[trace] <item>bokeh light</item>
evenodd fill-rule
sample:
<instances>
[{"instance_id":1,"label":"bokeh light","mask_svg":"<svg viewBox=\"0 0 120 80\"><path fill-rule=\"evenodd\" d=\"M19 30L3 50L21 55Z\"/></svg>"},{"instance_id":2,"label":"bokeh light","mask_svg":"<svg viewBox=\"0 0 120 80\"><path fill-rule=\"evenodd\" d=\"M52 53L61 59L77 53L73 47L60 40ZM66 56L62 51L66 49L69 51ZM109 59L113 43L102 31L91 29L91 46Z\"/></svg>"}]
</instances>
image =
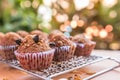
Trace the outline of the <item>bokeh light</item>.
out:
<instances>
[{"instance_id":1,"label":"bokeh light","mask_svg":"<svg viewBox=\"0 0 120 80\"><path fill-rule=\"evenodd\" d=\"M90 1L91 0L74 0L74 2L76 10L80 10L88 6Z\"/></svg>"},{"instance_id":2,"label":"bokeh light","mask_svg":"<svg viewBox=\"0 0 120 80\"><path fill-rule=\"evenodd\" d=\"M110 12L109 15L110 18L114 18L117 17L117 12L113 10L113 11Z\"/></svg>"},{"instance_id":3,"label":"bokeh light","mask_svg":"<svg viewBox=\"0 0 120 80\"><path fill-rule=\"evenodd\" d=\"M106 38L108 34L106 30L102 29L99 33L99 36L102 38Z\"/></svg>"},{"instance_id":4,"label":"bokeh light","mask_svg":"<svg viewBox=\"0 0 120 80\"><path fill-rule=\"evenodd\" d=\"M118 1L116 0L102 0L102 4L105 6L110 8L114 6Z\"/></svg>"},{"instance_id":5,"label":"bokeh light","mask_svg":"<svg viewBox=\"0 0 120 80\"><path fill-rule=\"evenodd\" d=\"M73 29L77 27L77 22L74 20L72 20L70 24Z\"/></svg>"},{"instance_id":6,"label":"bokeh light","mask_svg":"<svg viewBox=\"0 0 120 80\"><path fill-rule=\"evenodd\" d=\"M92 2L91 1L87 7L87 9L93 9L94 7L94 3Z\"/></svg>"},{"instance_id":7,"label":"bokeh light","mask_svg":"<svg viewBox=\"0 0 120 80\"><path fill-rule=\"evenodd\" d=\"M52 7L52 1L50 0L43 0L43 4L50 7L51 5Z\"/></svg>"},{"instance_id":8,"label":"bokeh light","mask_svg":"<svg viewBox=\"0 0 120 80\"><path fill-rule=\"evenodd\" d=\"M52 15L55 16L57 15L57 10L56 9L52 9Z\"/></svg>"},{"instance_id":9,"label":"bokeh light","mask_svg":"<svg viewBox=\"0 0 120 80\"><path fill-rule=\"evenodd\" d=\"M68 19L68 15L66 14L58 14L57 13L56 18L57 21L62 23L63 22L67 21Z\"/></svg>"},{"instance_id":10,"label":"bokeh light","mask_svg":"<svg viewBox=\"0 0 120 80\"><path fill-rule=\"evenodd\" d=\"M85 23L83 20L78 20L77 23L78 27L83 27Z\"/></svg>"},{"instance_id":11,"label":"bokeh light","mask_svg":"<svg viewBox=\"0 0 120 80\"><path fill-rule=\"evenodd\" d=\"M111 32L113 30L113 26L111 25L106 25L105 29L107 32Z\"/></svg>"},{"instance_id":12,"label":"bokeh light","mask_svg":"<svg viewBox=\"0 0 120 80\"><path fill-rule=\"evenodd\" d=\"M93 31L92 27L87 27L85 31L87 31L85 32L90 35L94 32Z\"/></svg>"},{"instance_id":13,"label":"bokeh light","mask_svg":"<svg viewBox=\"0 0 120 80\"><path fill-rule=\"evenodd\" d=\"M27 1L24 1L24 6L28 8L31 6L31 2L29 0L25 0Z\"/></svg>"},{"instance_id":14,"label":"bokeh light","mask_svg":"<svg viewBox=\"0 0 120 80\"><path fill-rule=\"evenodd\" d=\"M65 25L61 25L60 28L61 31L66 31L66 26Z\"/></svg>"},{"instance_id":15,"label":"bokeh light","mask_svg":"<svg viewBox=\"0 0 120 80\"><path fill-rule=\"evenodd\" d=\"M52 19L52 9L51 8L44 5L40 5L38 8L38 15L40 15L44 22L50 22Z\"/></svg>"},{"instance_id":16,"label":"bokeh light","mask_svg":"<svg viewBox=\"0 0 120 80\"><path fill-rule=\"evenodd\" d=\"M98 35L99 37L99 32L98 28L94 28L96 29L93 29L93 34L92 32L93 36L97 37Z\"/></svg>"},{"instance_id":17,"label":"bokeh light","mask_svg":"<svg viewBox=\"0 0 120 80\"><path fill-rule=\"evenodd\" d=\"M39 1L38 0L34 0L32 3L32 7L35 8L37 8L39 5Z\"/></svg>"},{"instance_id":18,"label":"bokeh light","mask_svg":"<svg viewBox=\"0 0 120 80\"><path fill-rule=\"evenodd\" d=\"M75 21L79 20L79 15L74 15L72 18L72 20L77 20Z\"/></svg>"},{"instance_id":19,"label":"bokeh light","mask_svg":"<svg viewBox=\"0 0 120 80\"><path fill-rule=\"evenodd\" d=\"M111 43L109 47L111 48L109 49L116 50L120 49L120 45L119 42L115 42Z\"/></svg>"},{"instance_id":20,"label":"bokeh light","mask_svg":"<svg viewBox=\"0 0 120 80\"><path fill-rule=\"evenodd\" d=\"M73 36L79 34L84 33L86 37L93 40L94 41L98 42L100 44L96 44L96 48L99 49L99 48L104 49L108 49L117 50L118 48L118 46L114 49L113 46L115 46L119 44L120 46L120 35L119 37L120 31L120 20L119 13L120 13L119 9L120 1L118 0L1 0L0 11L1 11L0 16L0 27L1 32L16 31L20 29L25 29L23 30L30 31L36 29L40 29L45 32L50 33L52 30L57 29L58 29L67 35L71 35L70 34Z\"/></svg>"},{"instance_id":21,"label":"bokeh light","mask_svg":"<svg viewBox=\"0 0 120 80\"><path fill-rule=\"evenodd\" d=\"M69 8L69 3L67 1L63 0L62 2L61 0L61 6L64 10L65 9Z\"/></svg>"}]
</instances>

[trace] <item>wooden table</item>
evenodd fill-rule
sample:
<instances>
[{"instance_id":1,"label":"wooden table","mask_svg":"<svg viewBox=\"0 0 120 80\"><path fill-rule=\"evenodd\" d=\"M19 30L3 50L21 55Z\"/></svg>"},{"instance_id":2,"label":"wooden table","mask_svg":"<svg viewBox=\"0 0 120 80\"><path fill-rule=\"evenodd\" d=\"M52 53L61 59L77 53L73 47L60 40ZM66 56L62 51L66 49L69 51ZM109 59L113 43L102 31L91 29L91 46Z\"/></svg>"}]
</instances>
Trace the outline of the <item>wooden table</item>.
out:
<instances>
[{"instance_id":1,"label":"wooden table","mask_svg":"<svg viewBox=\"0 0 120 80\"><path fill-rule=\"evenodd\" d=\"M105 60L89 65L76 70L65 74L63 75L58 76L52 79L55 80L60 80L61 78L63 79L73 76L75 74L81 75L79 76L83 79L84 79L93 75L99 72L109 68L117 66L119 67L116 68L110 71L104 73L95 77L90 79L91 80L119 80L120 78L120 68L119 63L118 63L113 60L107 60L109 59ZM13 68L8 65L1 62L0 63L0 80L6 79L11 80L40 80L40 79L36 77L26 73L17 69ZM104 50L94 50L92 53L92 54L106 57L111 57L111 58L116 60L120 62L120 51L116 51Z\"/></svg>"}]
</instances>

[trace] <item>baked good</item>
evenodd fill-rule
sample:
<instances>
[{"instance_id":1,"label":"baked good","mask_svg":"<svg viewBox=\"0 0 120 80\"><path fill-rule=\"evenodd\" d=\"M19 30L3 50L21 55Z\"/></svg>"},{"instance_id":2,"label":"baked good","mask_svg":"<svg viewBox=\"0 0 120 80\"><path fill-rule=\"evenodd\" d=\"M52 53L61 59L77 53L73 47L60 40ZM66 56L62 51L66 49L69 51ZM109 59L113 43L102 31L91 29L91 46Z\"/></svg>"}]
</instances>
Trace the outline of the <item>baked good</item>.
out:
<instances>
[{"instance_id":1,"label":"baked good","mask_svg":"<svg viewBox=\"0 0 120 80\"><path fill-rule=\"evenodd\" d=\"M54 59L52 60L60 62L58 61L64 61L69 59L73 57L75 49L75 47L74 43L70 40L68 39L70 38L68 38L63 35L55 35L50 41L50 46L55 49Z\"/></svg>"},{"instance_id":2,"label":"baked good","mask_svg":"<svg viewBox=\"0 0 120 80\"><path fill-rule=\"evenodd\" d=\"M54 49L52 49L50 48L48 43L43 39L39 39L39 36L37 35L30 35L26 36L23 40L17 40L16 42L19 46L17 50L16 49L15 54L17 58L20 63L20 65L24 68L28 70L41 70L49 67L52 61L54 54Z\"/></svg>"},{"instance_id":3,"label":"baked good","mask_svg":"<svg viewBox=\"0 0 120 80\"><path fill-rule=\"evenodd\" d=\"M26 31L20 30L16 32L18 34L22 37L24 38L25 37L30 34Z\"/></svg>"},{"instance_id":4,"label":"baked good","mask_svg":"<svg viewBox=\"0 0 120 80\"><path fill-rule=\"evenodd\" d=\"M74 36L72 40L76 43L77 47L76 45L75 55L78 56L89 56L93 49L95 48L96 42L90 40L85 37L84 34L80 34L75 36Z\"/></svg>"},{"instance_id":5,"label":"baked good","mask_svg":"<svg viewBox=\"0 0 120 80\"><path fill-rule=\"evenodd\" d=\"M17 47L17 45L15 41L16 40L21 38L22 39L19 35L14 32L9 32L5 34L3 39L2 40L2 44L3 42L2 46L3 54L1 54L2 57L7 60L10 59L11 60L12 59L16 59L14 53L14 51Z\"/></svg>"},{"instance_id":6,"label":"baked good","mask_svg":"<svg viewBox=\"0 0 120 80\"><path fill-rule=\"evenodd\" d=\"M4 45L2 41L5 35L4 33L0 32L0 57L2 53L3 55L3 45Z\"/></svg>"},{"instance_id":7,"label":"baked good","mask_svg":"<svg viewBox=\"0 0 120 80\"><path fill-rule=\"evenodd\" d=\"M49 40L53 38L54 36L58 35L62 35L64 34L60 31L58 30L54 30L49 34L48 38Z\"/></svg>"},{"instance_id":8,"label":"baked good","mask_svg":"<svg viewBox=\"0 0 120 80\"><path fill-rule=\"evenodd\" d=\"M39 38L46 39L48 40L48 34L43 32L39 30L34 30L29 33L32 35L39 35Z\"/></svg>"}]
</instances>

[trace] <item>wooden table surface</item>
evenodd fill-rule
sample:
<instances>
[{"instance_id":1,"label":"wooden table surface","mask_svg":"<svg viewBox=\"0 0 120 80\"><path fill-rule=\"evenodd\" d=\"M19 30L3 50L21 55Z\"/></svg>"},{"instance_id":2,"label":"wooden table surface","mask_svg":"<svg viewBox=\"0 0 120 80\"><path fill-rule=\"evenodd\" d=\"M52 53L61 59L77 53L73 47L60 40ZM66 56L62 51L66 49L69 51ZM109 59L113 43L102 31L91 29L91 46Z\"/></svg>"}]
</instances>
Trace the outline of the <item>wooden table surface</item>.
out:
<instances>
[{"instance_id":1,"label":"wooden table surface","mask_svg":"<svg viewBox=\"0 0 120 80\"><path fill-rule=\"evenodd\" d=\"M65 79L64 80L76 74L80 76L83 80L84 79L93 75L96 73L97 73L108 68L116 66L118 66L117 68L114 69L110 71L95 77L89 80L120 80L120 68L119 63L116 62L112 60L106 59L108 60L105 60L89 65L73 71L65 74L63 75L58 76L52 79L55 80L61 80ZM26 73L22 71L18 70L0 62L0 80L6 79L7 80L40 80L40 79L36 77ZM110 57L120 62L120 51L116 51L104 50L94 50L92 53L92 54L106 57Z\"/></svg>"}]
</instances>

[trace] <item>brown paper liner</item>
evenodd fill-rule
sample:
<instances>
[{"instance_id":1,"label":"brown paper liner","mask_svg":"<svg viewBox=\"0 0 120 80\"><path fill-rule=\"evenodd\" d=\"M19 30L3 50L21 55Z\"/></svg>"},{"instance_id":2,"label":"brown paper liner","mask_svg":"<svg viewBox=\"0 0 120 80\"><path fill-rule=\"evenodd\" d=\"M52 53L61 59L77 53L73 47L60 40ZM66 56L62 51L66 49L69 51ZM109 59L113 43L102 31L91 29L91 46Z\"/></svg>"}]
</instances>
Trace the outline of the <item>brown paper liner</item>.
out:
<instances>
[{"instance_id":1,"label":"brown paper liner","mask_svg":"<svg viewBox=\"0 0 120 80\"><path fill-rule=\"evenodd\" d=\"M24 53L26 54L19 53L16 51L14 52L17 58L20 63L21 67L25 68L23 69L32 70L40 70L48 68L52 62L53 57L54 55L54 51L56 50L53 49L48 51L43 52L33 53Z\"/></svg>"},{"instance_id":2,"label":"brown paper liner","mask_svg":"<svg viewBox=\"0 0 120 80\"><path fill-rule=\"evenodd\" d=\"M91 42L90 44L76 43L77 47L76 45L75 55L79 57L80 56L89 56L94 48L95 48L96 43L95 42Z\"/></svg>"},{"instance_id":3,"label":"brown paper liner","mask_svg":"<svg viewBox=\"0 0 120 80\"><path fill-rule=\"evenodd\" d=\"M0 46L0 57L2 57L2 55L4 52L1 45Z\"/></svg>"},{"instance_id":4,"label":"brown paper liner","mask_svg":"<svg viewBox=\"0 0 120 80\"><path fill-rule=\"evenodd\" d=\"M16 51L17 46L15 45L11 45L7 46L0 46L0 53L2 58L8 60L16 59L15 55L14 54L15 49Z\"/></svg>"},{"instance_id":5,"label":"brown paper liner","mask_svg":"<svg viewBox=\"0 0 120 80\"><path fill-rule=\"evenodd\" d=\"M72 46L64 46L55 48L54 60L53 58L53 60L58 62L63 61L65 61L71 59L74 55L74 53L76 46L74 43Z\"/></svg>"}]
</instances>

